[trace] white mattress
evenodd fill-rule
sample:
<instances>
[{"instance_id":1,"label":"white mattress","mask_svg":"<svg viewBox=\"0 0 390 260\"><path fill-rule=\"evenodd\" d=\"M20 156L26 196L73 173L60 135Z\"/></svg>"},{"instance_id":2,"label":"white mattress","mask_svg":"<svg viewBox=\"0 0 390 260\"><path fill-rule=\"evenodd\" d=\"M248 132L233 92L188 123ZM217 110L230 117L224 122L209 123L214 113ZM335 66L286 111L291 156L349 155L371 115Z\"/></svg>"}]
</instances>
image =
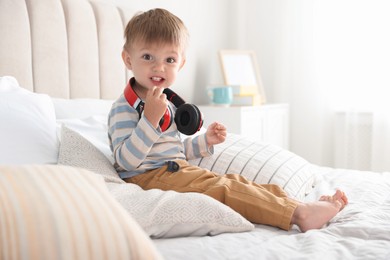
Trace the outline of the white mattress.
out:
<instances>
[{"instance_id":1,"label":"white mattress","mask_svg":"<svg viewBox=\"0 0 390 260\"><path fill-rule=\"evenodd\" d=\"M178 238L170 239L157 239L153 241L161 253L166 259L288 259L390 259L390 173L379 173L348 170L323 168L322 180L305 200L310 201L316 200L322 194L332 193L336 188L341 188L347 193L350 202L348 206L335 217L327 226L320 230L312 230L301 234L295 227L288 232L271 227L260 225L250 232L231 234L223 234L215 236Z\"/></svg>"}]
</instances>

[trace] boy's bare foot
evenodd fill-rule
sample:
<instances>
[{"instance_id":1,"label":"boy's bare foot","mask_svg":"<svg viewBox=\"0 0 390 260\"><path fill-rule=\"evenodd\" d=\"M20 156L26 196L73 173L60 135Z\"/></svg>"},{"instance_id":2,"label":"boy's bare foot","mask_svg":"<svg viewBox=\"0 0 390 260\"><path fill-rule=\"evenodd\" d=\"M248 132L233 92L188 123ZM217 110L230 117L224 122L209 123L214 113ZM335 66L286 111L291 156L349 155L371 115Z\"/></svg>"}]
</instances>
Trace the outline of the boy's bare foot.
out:
<instances>
[{"instance_id":1,"label":"boy's bare foot","mask_svg":"<svg viewBox=\"0 0 390 260\"><path fill-rule=\"evenodd\" d=\"M299 203L293 214L292 220L292 224L298 225L301 231L305 232L311 229L318 229L328 222L341 210L348 204L348 200L343 191L337 190L333 196L322 196L319 201L311 203Z\"/></svg>"},{"instance_id":2,"label":"boy's bare foot","mask_svg":"<svg viewBox=\"0 0 390 260\"><path fill-rule=\"evenodd\" d=\"M327 196L325 195L321 196L319 200L322 201L328 201L330 202L339 200L342 204L342 207L339 209L342 210L348 203L348 199L345 194L345 193L339 190L337 190L335 194L332 196Z\"/></svg>"}]
</instances>

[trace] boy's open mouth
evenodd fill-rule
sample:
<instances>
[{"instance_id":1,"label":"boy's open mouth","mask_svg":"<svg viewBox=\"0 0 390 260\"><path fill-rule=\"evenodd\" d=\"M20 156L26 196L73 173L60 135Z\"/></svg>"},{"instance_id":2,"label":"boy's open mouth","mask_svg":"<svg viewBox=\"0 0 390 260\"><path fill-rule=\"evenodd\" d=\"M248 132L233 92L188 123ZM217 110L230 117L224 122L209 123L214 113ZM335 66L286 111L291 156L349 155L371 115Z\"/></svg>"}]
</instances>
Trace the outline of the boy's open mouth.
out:
<instances>
[{"instance_id":1,"label":"boy's open mouth","mask_svg":"<svg viewBox=\"0 0 390 260\"><path fill-rule=\"evenodd\" d=\"M165 79L161 77L151 77L151 81L152 80L154 84L159 84L163 83Z\"/></svg>"}]
</instances>

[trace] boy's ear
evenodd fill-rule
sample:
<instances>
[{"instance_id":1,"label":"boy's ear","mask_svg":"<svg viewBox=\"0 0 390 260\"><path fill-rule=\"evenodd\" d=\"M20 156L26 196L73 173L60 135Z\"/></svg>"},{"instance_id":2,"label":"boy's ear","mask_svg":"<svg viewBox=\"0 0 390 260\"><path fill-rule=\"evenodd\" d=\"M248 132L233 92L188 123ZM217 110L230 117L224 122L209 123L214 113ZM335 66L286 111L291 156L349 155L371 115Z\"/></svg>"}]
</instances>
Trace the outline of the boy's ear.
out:
<instances>
[{"instance_id":1,"label":"boy's ear","mask_svg":"<svg viewBox=\"0 0 390 260\"><path fill-rule=\"evenodd\" d=\"M131 70L132 69L131 60L129 53L125 50L123 50L122 53L122 58L124 63L127 68L127 69Z\"/></svg>"},{"instance_id":2,"label":"boy's ear","mask_svg":"<svg viewBox=\"0 0 390 260\"><path fill-rule=\"evenodd\" d=\"M184 57L180 66L179 69L180 71L181 69L184 65L186 61L186 60Z\"/></svg>"}]
</instances>

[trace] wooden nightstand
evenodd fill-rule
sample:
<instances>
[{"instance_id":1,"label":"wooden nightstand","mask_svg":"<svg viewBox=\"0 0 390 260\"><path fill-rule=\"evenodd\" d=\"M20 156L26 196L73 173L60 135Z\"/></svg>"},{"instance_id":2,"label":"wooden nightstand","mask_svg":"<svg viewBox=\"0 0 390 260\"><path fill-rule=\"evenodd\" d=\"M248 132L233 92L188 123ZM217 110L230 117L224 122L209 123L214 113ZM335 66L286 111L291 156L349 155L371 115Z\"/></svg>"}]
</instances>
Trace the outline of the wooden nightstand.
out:
<instances>
[{"instance_id":1,"label":"wooden nightstand","mask_svg":"<svg viewBox=\"0 0 390 260\"><path fill-rule=\"evenodd\" d=\"M206 127L212 122L217 121L223 124L227 127L228 132L243 135L260 141L274 144L287 149L289 148L289 108L288 104L267 104L260 106L231 106L227 107L208 105L202 105L198 106L204 115L204 126Z\"/></svg>"}]
</instances>

